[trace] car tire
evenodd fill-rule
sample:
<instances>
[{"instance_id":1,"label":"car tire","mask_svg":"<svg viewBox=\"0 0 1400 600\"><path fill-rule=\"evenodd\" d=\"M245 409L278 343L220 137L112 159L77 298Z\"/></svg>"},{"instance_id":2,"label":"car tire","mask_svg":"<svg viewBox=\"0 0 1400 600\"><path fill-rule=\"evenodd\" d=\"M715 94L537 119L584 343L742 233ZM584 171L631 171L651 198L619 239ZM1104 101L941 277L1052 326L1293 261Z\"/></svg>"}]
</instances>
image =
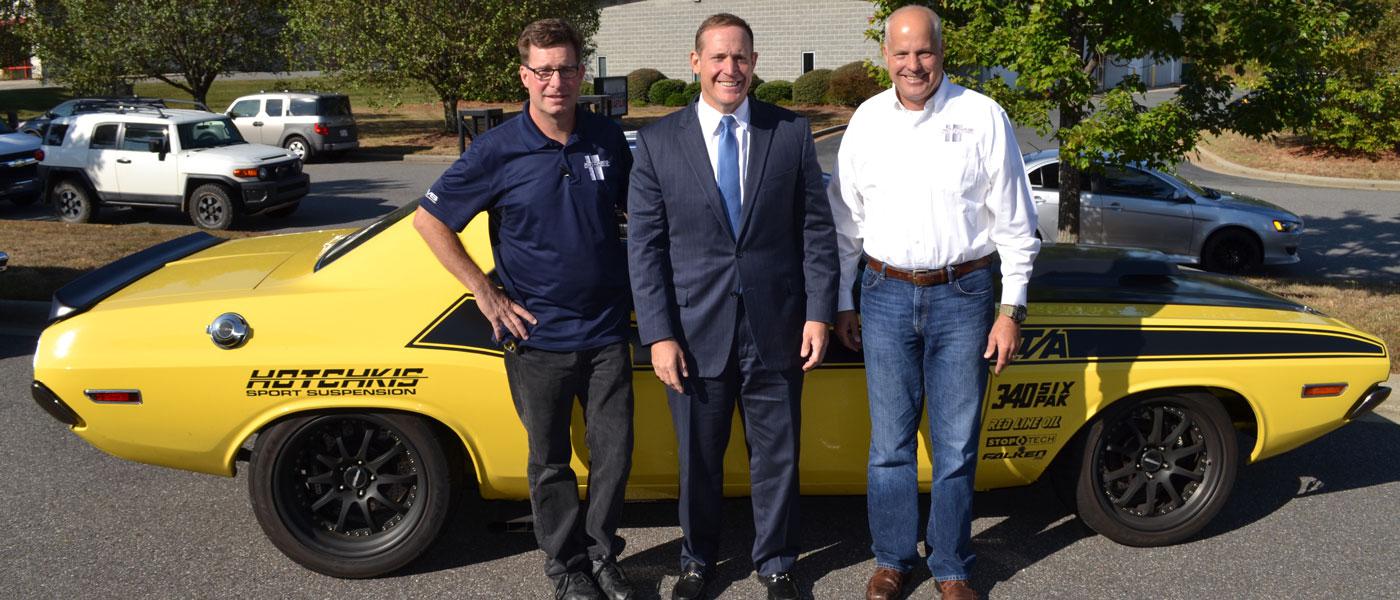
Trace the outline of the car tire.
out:
<instances>
[{"instance_id":1,"label":"car tire","mask_svg":"<svg viewBox=\"0 0 1400 600\"><path fill-rule=\"evenodd\" d=\"M234 202L226 186L215 183L200 185L192 193L189 200L189 214L193 224L203 229L218 230L226 230L235 226L241 218L241 206Z\"/></svg>"},{"instance_id":2,"label":"car tire","mask_svg":"<svg viewBox=\"0 0 1400 600\"><path fill-rule=\"evenodd\" d=\"M90 223L96 220L98 209L93 195L79 182L69 179L65 179L54 186L51 196L53 206L60 221L68 223Z\"/></svg>"},{"instance_id":3,"label":"car tire","mask_svg":"<svg viewBox=\"0 0 1400 600\"><path fill-rule=\"evenodd\" d=\"M1258 268L1262 263L1262 249L1258 240L1250 233L1241 229L1232 228L1217 232L1208 238L1202 249L1201 264L1204 269L1227 274L1240 274L1250 272Z\"/></svg>"},{"instance_id":4,"label":"car tire","mask_svg":"<svg viewBox=\"0 0 1400 600\"><path fill-rule=\"evenodd\" d=\"M367 578L395 571L417 558L436 538L446 522L452 500L452 469L445 450L429 424L419 417L385 412L311 414L282 421L258 436L249 467L250 500L257 520L271 542L289 558L316 572L339 578Z\"/></svg>"},{"instance_id":5,"label":"car tire","mask_svg":"<svg viewBox=\"0 0 1400 600\"><path fill-rule=\"evenodd\" d=\"M264 213L266 216L274 218L283 218L291 215L296 212L299 207L299 201L285 206L270 210Z\"/></svg>"},{"instance_id":6,"label":"car tire","mask_svg":"<svg viewBox=\"0 0 1400 600\"><path fill-rule=\"evenodd\" d=\"M1215 398L1200 393L1141 397L1120 402L1104 411L1067 451L1073 452L1074 474L1074 505L1080 519L1090 528L1113 541L1130 546L1149 547L1170 545L1185 541L1200 531L1223 508L1233 487L1239 464L1239 441L1227 412Z\"/></svg>"},{"instance_id":7,"label":"car tire","mask_svg":"<svg viewBox=\"0 0 1400 600\"><path fill-rule=\"evenodd\" d=\"M294 135L287 138L282 147L296 155L305 163L310 163L313 159L316 153L312 146L304 137L298 135Z\"/></svg>"}]
</instances>

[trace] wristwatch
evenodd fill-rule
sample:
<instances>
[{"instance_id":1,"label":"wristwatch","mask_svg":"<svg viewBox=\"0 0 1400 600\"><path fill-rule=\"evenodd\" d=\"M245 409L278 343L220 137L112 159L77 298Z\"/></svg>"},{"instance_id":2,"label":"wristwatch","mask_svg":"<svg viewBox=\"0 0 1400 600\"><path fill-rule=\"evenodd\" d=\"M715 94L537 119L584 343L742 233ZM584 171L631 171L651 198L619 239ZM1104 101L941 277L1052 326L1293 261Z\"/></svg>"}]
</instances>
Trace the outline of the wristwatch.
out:
<instances>
[{"instance_id":1,"label":"wristwatch","mask_svg":"<svg viewBox=\"0 0 1400 600\"><path fill-rule=\"evenodd\" d=\"M1008 317L1014 322L1018 324L1023 323L1027 317L1027 310L1026 306L1022 305L1001 304L999 307L999 314Z\"/></svg>"}]
</instances>

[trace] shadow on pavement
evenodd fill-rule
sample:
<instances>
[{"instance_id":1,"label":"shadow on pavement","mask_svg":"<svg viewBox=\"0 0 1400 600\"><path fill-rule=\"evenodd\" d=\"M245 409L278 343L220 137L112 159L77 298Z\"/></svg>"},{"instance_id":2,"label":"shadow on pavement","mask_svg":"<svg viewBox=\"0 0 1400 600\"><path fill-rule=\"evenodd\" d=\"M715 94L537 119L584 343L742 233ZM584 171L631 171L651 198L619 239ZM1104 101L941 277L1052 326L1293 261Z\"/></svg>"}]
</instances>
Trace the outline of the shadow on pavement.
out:
<instances>
[{"instance_id":1,"label":"shadow on pavement","mask_svg":"<svg viewBox=\"0 0 1400 600\"><path fill-rule=\"evenodd\" d=\"M1266 267L1261 274L1284 277L1302 277L1324 279L1363 279L1400 281L1400 208L1396 214L1387 216L1372 214L1357 210L1349 210L1341 217L1305 217L1303 238L1299 249L1301 262L1293 265Z\"/></svg>"}]
</instances>

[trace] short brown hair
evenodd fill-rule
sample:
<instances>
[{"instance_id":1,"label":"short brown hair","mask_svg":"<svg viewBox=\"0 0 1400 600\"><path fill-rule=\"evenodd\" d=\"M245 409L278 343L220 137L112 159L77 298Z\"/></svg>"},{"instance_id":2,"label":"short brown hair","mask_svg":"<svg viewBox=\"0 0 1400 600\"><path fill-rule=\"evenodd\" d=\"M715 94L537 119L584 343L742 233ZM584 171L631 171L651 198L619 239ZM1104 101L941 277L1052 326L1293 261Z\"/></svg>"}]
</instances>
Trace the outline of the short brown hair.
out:
<instances>
[{"instance_id":1,"label":"short brown hair","mask_svg":"<svg viewBox=\"0 0 1400 600\"><path fill-rule=\"evenodd\" d=\"M574 49L576 60L582 60L582 51L583 41L576 29L565 20L554 18L536 20L526 26L519 36L517 45L522 64L528 61L529 47L546 48L562 46L568 46Z\"/></svg>"},{"instance_id":2,"label":"short brown hair","mask_svg":"<svg viewBox=\"0 0 1400 600\"><path fill-rule=\"evenodd\" d=\"M698 53L702 48L702 36L708 30L716 28L734 26L739 27L745 31L748 37L750 44L750 50L753 47L754 37L752 29L746 21L735 15L728 13L719 13L709 17L700 24L695 36L695 49Z\"/></svg>"}]
</instances>

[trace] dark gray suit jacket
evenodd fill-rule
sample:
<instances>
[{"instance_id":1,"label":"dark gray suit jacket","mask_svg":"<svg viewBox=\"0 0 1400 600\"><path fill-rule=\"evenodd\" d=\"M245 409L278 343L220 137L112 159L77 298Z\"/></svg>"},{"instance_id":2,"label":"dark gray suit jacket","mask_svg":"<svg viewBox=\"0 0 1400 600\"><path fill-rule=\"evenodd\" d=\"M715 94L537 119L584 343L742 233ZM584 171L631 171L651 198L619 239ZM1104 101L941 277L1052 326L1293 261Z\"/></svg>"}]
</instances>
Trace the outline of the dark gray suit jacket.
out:
<instances>
[{"instance_id":1,"label":"dark gray suit jacket","mask_svg":"<svg viewBox=\"0 0 1400 600\"><path fill-rule=\"evenodd\" d=\"M674 337L685 351L692 376L717 377L724 368L734 341L738 296L742 294L746 323L757 342L760 360L767 369L782 370L800 366L801 331L805 321L833 322L838 280L838 263L833 220L807 119L787 110L750 98L750 146L739 235L734 238L709 160L695 105L690 105L639 131L629 195L629 265L640 338L643 345Z\"/></svg>"}]
</instances>

